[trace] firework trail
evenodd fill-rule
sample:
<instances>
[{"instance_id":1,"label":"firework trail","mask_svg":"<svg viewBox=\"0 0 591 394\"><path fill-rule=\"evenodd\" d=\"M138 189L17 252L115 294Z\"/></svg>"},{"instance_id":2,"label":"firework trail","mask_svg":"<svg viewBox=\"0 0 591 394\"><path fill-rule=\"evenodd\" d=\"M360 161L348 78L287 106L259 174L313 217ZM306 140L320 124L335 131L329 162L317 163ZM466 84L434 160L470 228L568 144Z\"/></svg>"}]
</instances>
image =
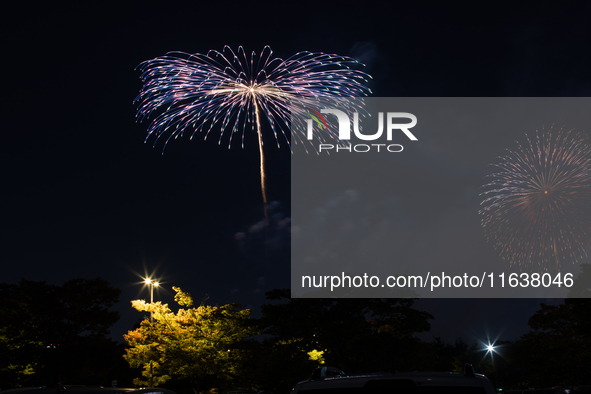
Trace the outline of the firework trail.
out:
<instances>
[{"instance_id":1,"label":"firework trail","mask_svg":"<svg viewBox=\"0 0 591 394\"><path fill-rule=\"evenodd\" d=\"M226 45L222 52L212 50L205 54L188 54L180 52L173 52L142 63L138 66L144 86L134 102L138 103L137 117L139 122L156 112L160 113L151 121L146 141L154 135L155 143L166 135L163 151L170 139L182 136L185 131L191 130L191 138L198 132L205 132L205 140L215 126L219 126L220 133L218 143L221 144L223 135L228 134L228 149L232 144L233 136L240 134L242 148L249 129L257 133L260 157L261 187L264 203L268 203L265 188L265 165L261 127L261 118L266 118L273 132L278 148L282 139L291 148L291 143L306 142L305 134L292 133L293 142L288 136L292 100L318 100L324 98L366 96L370 90L364 84L370 76L354 68L363 65L350 57L320 53L300 52L286 60L273 58L271 48L266 46L258 57L254 51L249 57L241 46L236 53ZM317 136L318 139L335 139L336 135L326 131L327 136Z\"/></svg>"},{"instance_id":2,"label":"firework trail","mask_svg":"<svg viewBox=\"0 0 591 394\"><path fill-rule=\"evenodd\" d=\"M525 137L525 143L519 144L515 150L508 150L508 154L498 158L498 162L490 165L497 167L500 171L487 176L488 182L484 186L482 208L479 212L483 217L481 223L490 242L511 265L519 265L522 270L548 270L552 266L558 271L561 266L572 264L585 257L591 248L591 149L588 136L574 131L552 130L536 133L534 138Z\"/></svg>"}]
</instances>

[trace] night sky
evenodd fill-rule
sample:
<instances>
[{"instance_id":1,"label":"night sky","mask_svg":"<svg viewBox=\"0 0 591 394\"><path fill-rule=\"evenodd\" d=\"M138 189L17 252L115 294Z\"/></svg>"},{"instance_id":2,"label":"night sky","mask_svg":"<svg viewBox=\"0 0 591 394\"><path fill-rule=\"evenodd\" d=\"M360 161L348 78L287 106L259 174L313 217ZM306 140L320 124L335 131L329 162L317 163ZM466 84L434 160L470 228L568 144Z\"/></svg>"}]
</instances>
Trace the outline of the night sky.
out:
<instances>
[{"instance_id":1,"label":"night sky","mask_svg":"<svg viewBox=\"0 0 591 394\"><path fill-rule=\"evenodd\" d=\"M492 3L472 9L438 2L406 3L282 3L214 2L158 3L133 1L114 8L103 2L81 2L66 6L51 2L29 2L4 15L2 150L2 272L0 282L17 283L21 278L58 284L77 277L102 277L123 290L118 308L123 318L111 332L117 341L142 315L131 309L129 300L150 296L140 282L145 273L155 273L165 287L156 293L156 299L172 303L172 285L192 293L197 300L207 293L211 304L238 302L257 313L266 291L290 286L289 232L274 227L262 237L263 206L260 194L257 137L247 135L245 149L198 136L172 141L162 155L162 142L145 141L148 122L136 123L134 100L142 85L136 65L170 51L202 53L228 45L258 51L270 44L275 56L286 58L302 50L350 55L367 64L365 71L373 76L372 88L374 97L591 96L591 29L588 22L590 2L548 2ZM556 303L561 300L481 300L420 300L416 305L436 315L429 336L440 335L448 340L496 337L502 329L502 339L514 339L527 331L527 319L541 302ZM290 218L290 152L286 146L276 150L272 135L266 134L270 211L274 223ZM500 152L491 146L490 161Z\"/></svg>"}]
</instances>

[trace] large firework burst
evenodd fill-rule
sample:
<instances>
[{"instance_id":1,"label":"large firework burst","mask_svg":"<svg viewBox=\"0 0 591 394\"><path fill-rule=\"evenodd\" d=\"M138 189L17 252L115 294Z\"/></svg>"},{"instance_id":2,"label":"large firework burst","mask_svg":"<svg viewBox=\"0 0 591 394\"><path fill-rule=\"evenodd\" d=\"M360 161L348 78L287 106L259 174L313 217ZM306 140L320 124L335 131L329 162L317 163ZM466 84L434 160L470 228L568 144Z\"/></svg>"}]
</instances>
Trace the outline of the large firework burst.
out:
<instances>
[{"instance_id":1,"label":"large firework burst","mask_svg":"<svg viewBox=\"0 0 591 394\"><path fill-rule=\"evenodd\" d=\"M288 146L291 142L305 141L304 136L294 133L295 141L291 141L287 132L290 116L290 102L295 99L301 100L337 97L351 97L366 96L369 90L364 84L370 76L354 68L361 64L350 57L320 53L301 52L287 59L273 58L270 47L265 47L259 56L253 51L249 57L241 46L236 53L226 46L222 52L212 50L205 54L190 54L175 52L141 63L139 67L144 85L136 100L139 104L137 114L139 121L164 108L151 122L146 140L155 135L155 142L163 136L167 136L163 149L172 137L182 136L186 130L190 130L192 138L197 131L204 132L206 139L214 127L219 127L219 144L228 133L228 148L232 145L234 134L240 134L241 144L245 144L245 135L249 130L257 134L261 165L261 184L264 202L266 203L263 140L261 129L261 118L267 119L278 146L283 139Z\"/></svg>"},{"instance_id":2,"label":"large firework burst","mask_svg":"<svg viewBox=\"0 0 591 394\"><path fill-rule=\"evenodd\" d=\"M524 270L547 271L574 264L589 254L591 246L591 148L587 135L576 131L552 130L537 132L534 138L525 137L525 143L517 145L517 149L508 151L507 155L498 158L498 162L491 164L502 171L487 176L488 182L483 186L485 199L481 204L483 208L478 212L483 215L481 223L489 240L505 259Z\"/></svg>"}]
</instances>

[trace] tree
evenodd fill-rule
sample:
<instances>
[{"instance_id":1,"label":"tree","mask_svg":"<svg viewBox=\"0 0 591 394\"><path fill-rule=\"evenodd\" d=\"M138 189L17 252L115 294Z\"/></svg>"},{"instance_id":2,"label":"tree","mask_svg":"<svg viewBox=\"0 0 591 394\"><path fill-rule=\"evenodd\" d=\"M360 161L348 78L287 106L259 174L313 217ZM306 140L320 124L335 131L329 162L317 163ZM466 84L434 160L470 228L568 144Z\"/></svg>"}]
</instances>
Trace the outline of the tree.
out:
<instances>
[{"instance_id":1,"label":"tree","mask_svg":"<svg viewBox=\"0 0 591 394\"><path fill-rule=\"evenodd\" d=\"M540 304L540 308L529 320L530 332L524 335L516 345L519 351L515 352L519 357L519 364L523 366L523 375L528 376L522 385L540 387L591 383L591 299L581 297L588 297L591 292L589 285L591 281L591 265L582 263L580 272L563 304L557 305Z\"/></svg>"},{"instance_id":2,"label":"tree","mask_svg":"<svg viewBox=\"0 0 591 394\"><path fill-rule=\"evenodd\" d=\"M521 360L521 364L525 366L525 374L530 377L527 385L537 387L549 387L558 385L591 384L591 331L581 331L582 322L589 318L591 311L589 307L585 312L581 307L579 312L571 300L567 299L563 304L556 306L541 304L541 308L529 320L529 324L532 330L523 336L518 345L521 350L520 355L527 355L525 360Z\"/></svg>"},{"instance_id":3,"label":"tree","mask_svg":"<svg viewBox=\"0 0 591 394\"><path fill-rule=\"evenodd\" d=\"M97 279L75 279L65 282L62 286L50 285L44 282L22 280L17 284L0 284L0 352L3 356L0 360L0 380L4 388L26 385L55 385L58 381L67 382L83 382L87 384L107 384L115 377L114 372L118 366L112 362L113 354L123 351L116 343L107 338L110 328L119 318L118 312L109 309L118 302L120 290L112 287L105 280ZM94 355L89 359L88 354Z\"/></svg>"},{"instance_id":4,"label":"tree","mask_svg":"<svg viewBox=\"0 0 591 394\"><path fill-rule=\"evenodd\" d=\"M151 312L154 321L144 320L136 330L130 331L124 337L129 346L125 358L131 366L144 368L143 377L150 378L150 369L157 375L152 380L152 385L159 385L175 377L187 381L195 393L214 387L226 386L238 376L243 354L240 344L245 338L256 334L256 330L250 320L250 310L240 310L240 304L229 304L217 307L203 305L192 309L193 300L190 294L184 292L179 288L173 287L176 302L187 309L180 308L177 313L172 312L167 305L159 302L147 303L142 300L132 301L132 307L140 311ZM134 384L148 385L150 380L135 379Z\"/></svg>"},{"instance_id":5,"label":"tree","mask_svg":"<svg viewBox=\"0 0 591 394\"><path fill-rule=\"evenodd\" d=\"M288 375L276 380L283 382L291 382L291 387L286 386L270 388L278 392L287 392L297 381L310 376L311 370L309 360L314 352L322 352L322 359L328 365L339 367L348 373L406 369L414 369L423 362L421 355L423 347L414 334L429 330L431 315L412 308L414 299L356 299L350 298L290 299L290 290L275 290L267 293L267 299L274 302L262 306L263 316L260 320L261 329L271 337L265 342L270 359L275 359L274 354L290 354L290 358L284 358L284 364L278 374ZM304 366L307 370L307 376L301 376Z\"/></svg>"}]
</instances>

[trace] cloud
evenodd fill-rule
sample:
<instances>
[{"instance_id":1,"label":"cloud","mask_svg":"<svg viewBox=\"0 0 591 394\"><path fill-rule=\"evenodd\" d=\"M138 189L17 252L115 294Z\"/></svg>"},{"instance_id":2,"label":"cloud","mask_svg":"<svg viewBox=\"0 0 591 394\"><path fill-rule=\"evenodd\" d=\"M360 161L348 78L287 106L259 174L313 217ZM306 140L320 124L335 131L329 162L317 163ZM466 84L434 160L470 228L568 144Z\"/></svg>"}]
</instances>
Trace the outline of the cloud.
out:
<instances>
[{"instance_id":1,"label":"cloud","mask_svg":"<svg viewBox=\"0 0 591 394\"><path fill-rule=\"evenodd\" d=\"M274 200L267 205L267 216L248 226L246 230L235 233L234 237L237 246L241 253L251 261L255 266L261 263L270 261L281 256L289 256L290 248L291 224L291 218L284 213L282 204Z\"/></svg>"}]
</instances>

